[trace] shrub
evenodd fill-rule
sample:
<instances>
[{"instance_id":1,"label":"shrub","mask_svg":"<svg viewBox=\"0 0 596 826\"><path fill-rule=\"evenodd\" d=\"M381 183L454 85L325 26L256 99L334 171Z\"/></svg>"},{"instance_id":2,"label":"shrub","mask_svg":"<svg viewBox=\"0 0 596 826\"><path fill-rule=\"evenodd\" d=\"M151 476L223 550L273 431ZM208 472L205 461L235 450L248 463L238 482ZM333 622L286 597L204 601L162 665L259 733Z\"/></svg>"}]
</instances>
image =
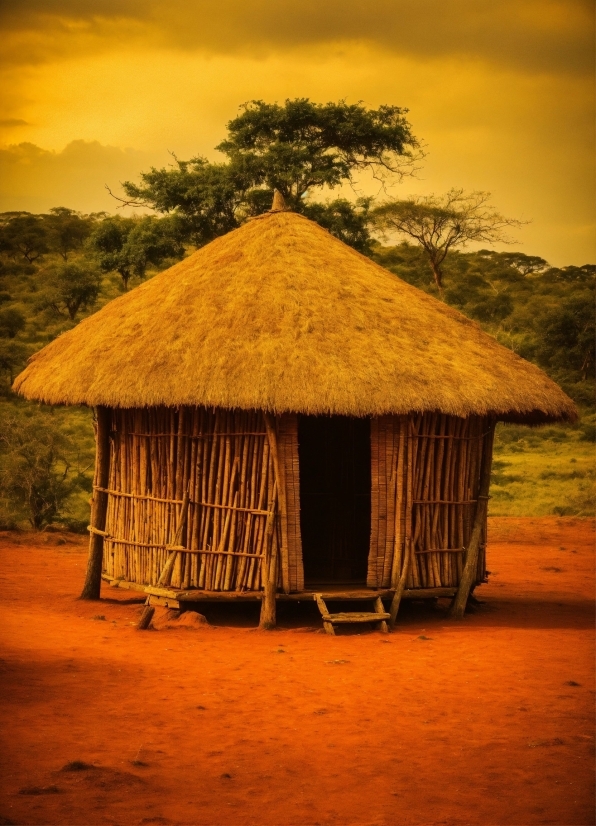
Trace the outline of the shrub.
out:
<instances>
[{"instance_id":1,"label":"shrub","mask_svg":"<svg viewBox=\"0 0 596 826\"><path fill-rule=\"evenodd\" d=\"M0 310L0 337L12 339L26 327L26 319L20 311L14 308L5 308Z\"/></svg>"},{"instance_id":2,"label":"shrub","mask_svg":"<svg viewBox=\"0 0 596 826\"><path fill-rule=\"evenodd\" d=\"M66 515L71 495L85 486L87 481L83 473L73 467L74 447L65 435L59 419L51 413L30 407L6 407L0 414L0 519L8 524L27 519L33 528L38 530Z\"/></svg>"}]
</instances>

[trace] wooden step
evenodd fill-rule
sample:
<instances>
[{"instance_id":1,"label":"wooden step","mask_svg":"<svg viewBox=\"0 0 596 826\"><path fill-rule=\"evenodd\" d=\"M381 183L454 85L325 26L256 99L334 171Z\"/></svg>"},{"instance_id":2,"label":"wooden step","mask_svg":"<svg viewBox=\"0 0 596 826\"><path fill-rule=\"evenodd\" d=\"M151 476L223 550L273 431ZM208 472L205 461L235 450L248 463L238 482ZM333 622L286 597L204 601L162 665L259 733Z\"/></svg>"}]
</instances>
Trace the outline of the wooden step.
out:
<instances>
[{"instance_id":1,"label":"wooden step","mask_svg":"<svg viewBox=\"0 0 596 826\"><path fill-rule=\"evenodd\" d=\"M326 633L331 635L335 635L334 626L338 624L363 623L378 623L380 630L384 633L388 632L387 620L390 619L390 613L386 612L380 596L371 597L374 601L374 611L365 612L361 611L330 613L321 593L315 593L314 597L322 617L323 623Z\"/></svg>"},{"instance_id":2,"label":"wooden step","mask_svg":"<svg viewBox=\"0 0 596 826\"><path fill-rule=\"evenodd\" d=\"M377 622L388 619L390 618L390 614L386 612L381 613L371 612L339 612L341 613L328 614L322 615L324 620L334 624L349 623L372 622Z\"/></svg>"}]
</instances>

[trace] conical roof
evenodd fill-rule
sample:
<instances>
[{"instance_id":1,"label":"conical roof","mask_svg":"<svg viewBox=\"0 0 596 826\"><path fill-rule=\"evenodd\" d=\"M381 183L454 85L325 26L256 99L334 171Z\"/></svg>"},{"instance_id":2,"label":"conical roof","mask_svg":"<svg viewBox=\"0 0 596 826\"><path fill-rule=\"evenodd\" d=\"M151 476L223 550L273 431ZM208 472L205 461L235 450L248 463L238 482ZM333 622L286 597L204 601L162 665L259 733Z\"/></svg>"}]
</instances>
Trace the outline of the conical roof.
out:
<instances>
[{"instance_id":1,"label":"conical roof","mask_svg":"<svg viewBox=\"0 0 596 826\"><path fill-rule=\"evenodd\" d=\"M316 414L374 415L418 411L438 411L458 416L492 413L507 420L540 421L575 418L574 404L541 370L514 354L457 311L413 287L335 238L320 226L295 213L274 210L213 241L183 261L113 301L38 352L15 381L14 388L25 397L45 402L126 407L197 405Z\"/></svg>"}]
</instances>

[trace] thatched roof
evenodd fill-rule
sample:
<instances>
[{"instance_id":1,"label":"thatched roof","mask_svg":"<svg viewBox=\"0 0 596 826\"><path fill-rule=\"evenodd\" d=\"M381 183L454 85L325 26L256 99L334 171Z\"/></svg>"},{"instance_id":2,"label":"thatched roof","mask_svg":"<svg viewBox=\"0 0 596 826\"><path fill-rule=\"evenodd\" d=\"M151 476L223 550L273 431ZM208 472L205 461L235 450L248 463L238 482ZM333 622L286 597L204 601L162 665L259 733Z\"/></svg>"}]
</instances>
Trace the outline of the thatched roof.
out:
<instances>
[{"instance_id":1,"label":"thatched roof","mask_svg":"<svg viewBox=\"0 0 596 826\"><path fill-rule=\"evenodd\" d=\"M508 420L541 421L575 418L574 404L541 370L511 352L457 311L400 280L302 216L286 211L273 211L251 221L113 301L34 355L13 386L25 397L45 402L126 407L196 405L359 416L416 411L438 411L458 416L491 413Z\"/></svg>"}]
</instances>

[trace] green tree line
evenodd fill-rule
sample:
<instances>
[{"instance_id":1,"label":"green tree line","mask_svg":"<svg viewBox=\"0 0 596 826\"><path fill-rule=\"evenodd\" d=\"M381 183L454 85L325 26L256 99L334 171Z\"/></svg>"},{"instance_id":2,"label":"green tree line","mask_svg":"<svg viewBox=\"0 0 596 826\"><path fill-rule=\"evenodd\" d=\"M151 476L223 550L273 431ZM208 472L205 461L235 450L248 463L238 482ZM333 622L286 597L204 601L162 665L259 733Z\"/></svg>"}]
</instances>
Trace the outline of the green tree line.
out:
<instances>
[{"instance_id":1,"label":"green tree line","mask_svg":"<svg viewBox=\"0 0 596 826\"><path fill-rule=\"evenodd\" d=\"M596 265L552 267L545 259L517 252L465 251L466 242L508 241L502 230L520 225L491 208L487 194L453 190L445 195L405 199L332 197L334 189L349 183L357 190L358 174L372 174L383 182L407 175L422 156L403 109L388 105L375 110L343 102L321 105L302 98L282 105L251 101L229 125L226 139L217 147L225 160L217 164L198 157L140 174L140 183L124 182L122 202L142 209L131 217L101 213L87 215L59 206L42 215L18 212L0 214L0 416L2 474L0 478L0 525L28 521L37 529L59 518L70 518L72 524L83 522L93 454L93 438L88 414L78 411L49 412L16 398L9 387L29 355L121 293L162 270L217 237L270 208L274 189L282 193L289 207L320 223L336 236L417 287L447 302L473 319L506 346L542 367L576 400L583 414L579 429L583 438L593 438L594 312Z\"/></svg>"}]
</instances>

